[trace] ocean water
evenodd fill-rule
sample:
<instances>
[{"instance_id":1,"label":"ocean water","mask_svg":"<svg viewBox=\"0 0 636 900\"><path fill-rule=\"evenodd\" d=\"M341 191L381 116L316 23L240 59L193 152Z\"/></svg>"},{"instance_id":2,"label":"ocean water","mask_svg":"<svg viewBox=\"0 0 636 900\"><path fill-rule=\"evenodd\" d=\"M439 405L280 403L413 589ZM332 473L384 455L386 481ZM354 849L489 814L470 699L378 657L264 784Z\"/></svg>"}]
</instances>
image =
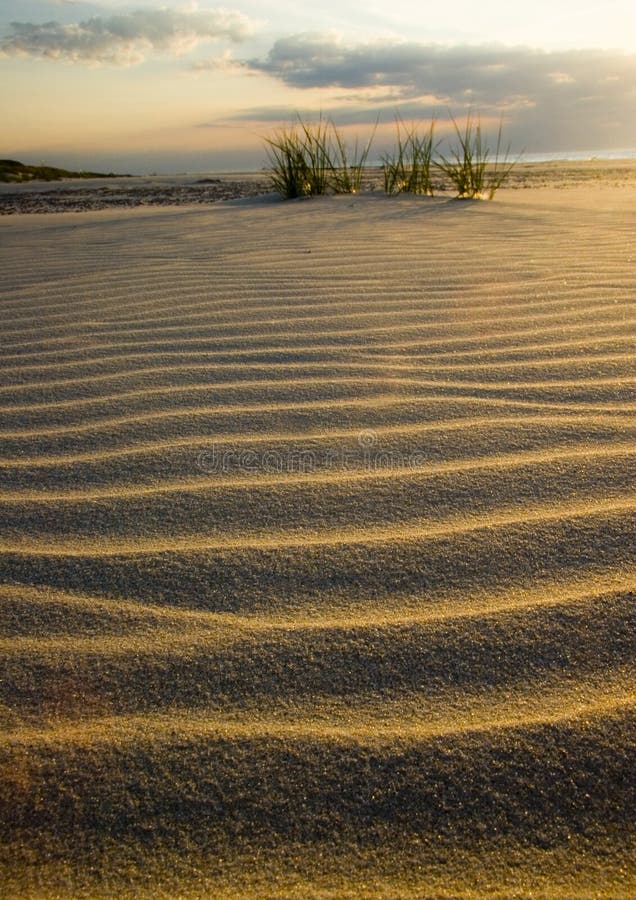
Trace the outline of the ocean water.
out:
<instances>
[{"instance_id":1,"label":"ocean water","mask_svg":"<svg viewBox=\"0 0 636 900\"><path fill-rule=\"evenodd\" d=\"M613 160L636 159L636 148L623 148L625 149L607 150L573 151L541 152L535 153L522 153L521 160L525 162L575 161L600 160Z\"/></svg>"},{"instance_id":2,"label":"ocean water","mask_svg":"<svg viewBox=\"0 0 636 900\"><path fill-rule=\"evenodd\" d=\"M607 150L588 150L524 152L513 149L508 154L508 159L526 163L561 162L581 162L599 160L611 161L630 160L636 160L636 148L623 148ZM368 162L369 167L381 167L382 163L381 159L377 158ZM491 159L494 152L491 146ZM501 154L502 158L505 154L505 149Z\"/></svg>"}]
</instances>

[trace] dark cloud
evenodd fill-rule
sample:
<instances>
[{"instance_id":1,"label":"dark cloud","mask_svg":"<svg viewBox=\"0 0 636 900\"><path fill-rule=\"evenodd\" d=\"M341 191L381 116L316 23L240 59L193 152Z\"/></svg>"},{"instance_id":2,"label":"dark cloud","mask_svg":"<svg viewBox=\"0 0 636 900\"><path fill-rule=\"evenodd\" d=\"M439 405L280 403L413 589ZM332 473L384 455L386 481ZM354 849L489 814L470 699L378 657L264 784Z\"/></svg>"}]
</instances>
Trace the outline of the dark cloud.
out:
<instances>
[{"instance_id":1,"label":"dark cloud","mask_svg":"<svg viewBox=\"0 0 636 900\"><path fill-rule=\"evenodd\" d=\"M140 62L152 51L178 54L187 50L203 40L224 38L237 42L246 38L251 31L249 20L239 12L221 9L204 11L163 9L140 10L105 17L97 16L75 23L62 24L55 21L39 24L24 22L11 22L11 32L0 44L0 52L6 55L21 55L86 63L104 63L123 65Z\"/></svg>"},{"instance_id":2,"label":"dark cloud","mask_svg":"<svg viewBox=\"0 0 636 900\"><path fill-rule=\"evenodd\" d=\"M277 40L264 60L250 60L242 63L249 71L267 74L294 88L345 89L351 93L369 91L369 100L361 107L359 102L339 114L339 121L361 122L365 108L369 122L389 108L409 118L419 107L419 115L430 115L433 110L443 113L448 106L457 114L470 107L485 116L505 114L509 133L517 145L533 148L636 146L636 55L595 49L554 51L497 45L430 45L415 43L378 42L351 46L329 36L299 35ZM389 105L373 101L373 92L391 91L396 101Z\"/></svg>"}]
</instances>

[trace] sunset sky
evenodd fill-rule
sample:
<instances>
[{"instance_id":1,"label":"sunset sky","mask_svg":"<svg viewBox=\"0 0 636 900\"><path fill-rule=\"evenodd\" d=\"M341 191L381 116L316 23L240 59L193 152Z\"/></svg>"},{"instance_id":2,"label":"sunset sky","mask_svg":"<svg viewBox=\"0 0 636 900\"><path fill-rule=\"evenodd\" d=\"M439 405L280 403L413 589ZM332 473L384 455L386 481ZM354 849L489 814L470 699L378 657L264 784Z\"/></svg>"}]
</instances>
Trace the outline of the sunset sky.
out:
<instances>
[{"instance_id":1,"label":"sunset sky","mask_svg":"<svg viewBox=\"0 0 636 900\"><path fill-rule=\"evenodd\" d=\"M363 138L379 117L378 143L388 142L396 113L408 121L435 115L442 121L450 110L458 117L471 108L496 130L500 115L515 153L636 148L636 5L633 0L533 0L533 4L502 0L459 0L435 4L420 0L323 0L319 8L285 0L239 0L220 6L208 1L162 4L145 0L104 0L95 4L78 0L0 0L1 156L80 168L140 172L168 172L257 169L264 163L263 137L298 113L306 117L328 115Z\"/></svg>"}]
</instances>

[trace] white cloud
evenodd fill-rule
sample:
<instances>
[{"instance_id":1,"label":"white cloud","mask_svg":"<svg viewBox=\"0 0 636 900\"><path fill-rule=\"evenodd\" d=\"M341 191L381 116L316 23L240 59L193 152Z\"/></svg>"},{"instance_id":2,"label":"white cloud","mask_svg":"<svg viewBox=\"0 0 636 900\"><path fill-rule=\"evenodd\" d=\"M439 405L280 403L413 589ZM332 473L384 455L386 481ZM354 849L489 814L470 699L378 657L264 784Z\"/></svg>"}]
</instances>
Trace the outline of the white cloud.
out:
<instances>
[{"instance_id":1,"label":"white cloud","mask_svg":"<svg viewBox=\"0 0 636 900\"><path fill-rule=\"evenodd\" d=\"M23 22L11 22L11 32L0 44L0 51L5 55L17 55L84 63L105 63L115 65L128 65L141 62L152 53L183 54L203 41L223 39L238 42L246 39L253 31L253 26L249 19L238 11L219 8L211 10L161 8L140 10L108 16L97 16L75 23L63 24L53 21L42 24Z\"/></svg>"},{"instance_id":2,"label":"white cloud","mask_svg":"<svg viewBox=\"0 0 636 900\"><path fill-rule=\"evenodd\" d=\"M575 79L569 74L565 72L553 72L549 73L549 77L553 80L555 84L571 84L575 83Z\"/></svg>"}]
</instances>

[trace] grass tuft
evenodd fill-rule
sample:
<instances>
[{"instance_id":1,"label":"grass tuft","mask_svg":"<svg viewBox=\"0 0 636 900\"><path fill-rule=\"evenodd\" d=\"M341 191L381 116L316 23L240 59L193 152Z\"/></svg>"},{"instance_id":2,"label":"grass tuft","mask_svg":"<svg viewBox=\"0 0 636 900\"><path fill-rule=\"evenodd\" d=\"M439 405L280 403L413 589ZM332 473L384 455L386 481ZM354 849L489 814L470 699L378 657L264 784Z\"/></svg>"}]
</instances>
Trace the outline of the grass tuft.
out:
<instances>
[{"instance_id":1,"label":"grass tuft","mask_svg":"<svg viewBox=\"0 0 636 900\"><path fill-rule=\"evenodd\" d=\"M447 155L438 152L439 142L435 141L435 119L424 132L415 125L406 126L400 118L396 118L397 144L395 149L381 158L385 192L389 194L408 193L433 196L435 186L432 175L436 168L455 189L459 198L471 199L485 197L491 199L508 177L515 163L509 159L510 146L502 155L502 126L500 122L494 158L483 135L480 120L469 113L463 131L451 115L457 141L451 144ZM357 139L351 148L331 119L320 118L317 123L305 122L298 116L297 122L290 127L280 129L266 140L269 166L268 173L273 188L285 199L323 195L327 193L359 193L377 125L366 144L360 145Z\"/></svg>"},{"instance_id":2,"label":"grass tuft","mask_svg":"<svg viewBox=\"0 0 636 900\"><path fill-rule=\"evenodd\" d=\"M332 120L320 120L315 124L302 121L299 116L297 124L290 128L282 129L266 140L268 146L269 176L274 189L285 199L322 195L329 192L340 193L356 193L360 191L363 173L373 141L375 130L367 143L361 146L357 139L351 150L345 139Z\"/></svg>"},{"instance_id":3,"label":"grass tuft","mask_svg":"<svg viewBox=\"0 0 636 900\"><path fill-rule=\"evenodd\" d=\"M286 129L281 129L275 133L273 137L267 139L269 168L268 174L273 187L284 199L293 199L308 195L309 191L308 168L305 156L302 139L297 127Z\"/></svg>"},{"instance_id":4,"label":"grass tuft","mask_svg":"<svg viewBox=\"0 0 636 900\"><path fill-rule=\"evenodd\" d=\"M367 162L377 127L377 122L367 143L361 147L356 137L351 153L341 133L332 121L331 125L332 139L332 156L331 185L335 193L359 193L361 189L363 172Z\"/></svg>"},{"instance_id":5,"label":"grass tuft","mask_svg":"<svg viewBox=\"0 0 636 900\"><path fill-rule=\"evenodd\" d=\"M316 124L299 121L300 148L305 165L306 185L306 196L314 196L326 194L330 185L330 174L333 167L330 151L330 122L320 118Z\"/></svg>"},{"instance_id":6,"label":"grass tuft","mask_svg":"<svg viewBox=\"0 0 636 900\"><path fill-rule=\"evenodd\" d=\"M459 127L455 119L451 116L458 143L451 145L449 158L441 154L434 164L446 176L457 191L457 197L463 199L473 199L483 197L491 199L509 175L516 162L509 160L509 144L502 158L501 152L502 136L502 123L499 127L495 156L491 159L490 150L484 138L479 117L476 121L469 112L463 132Z\"/></svg>"},{"instance_id":7,"label":"grass tuft","mask_svg":"<svg viewBox=\"0 0 636 900\"><path fill-rule=\"evenodd\" d=\"M428 131L421 135L414 124L408 127L398 117L396 121L397 133L397 147L395 151L382 157L385 191L390 194L401 193L409 193L433 195L433 183L431 177L431 167L433 154L436 148L434 140L435 122L431 121Z\"/></svg>"}]
</instances>

